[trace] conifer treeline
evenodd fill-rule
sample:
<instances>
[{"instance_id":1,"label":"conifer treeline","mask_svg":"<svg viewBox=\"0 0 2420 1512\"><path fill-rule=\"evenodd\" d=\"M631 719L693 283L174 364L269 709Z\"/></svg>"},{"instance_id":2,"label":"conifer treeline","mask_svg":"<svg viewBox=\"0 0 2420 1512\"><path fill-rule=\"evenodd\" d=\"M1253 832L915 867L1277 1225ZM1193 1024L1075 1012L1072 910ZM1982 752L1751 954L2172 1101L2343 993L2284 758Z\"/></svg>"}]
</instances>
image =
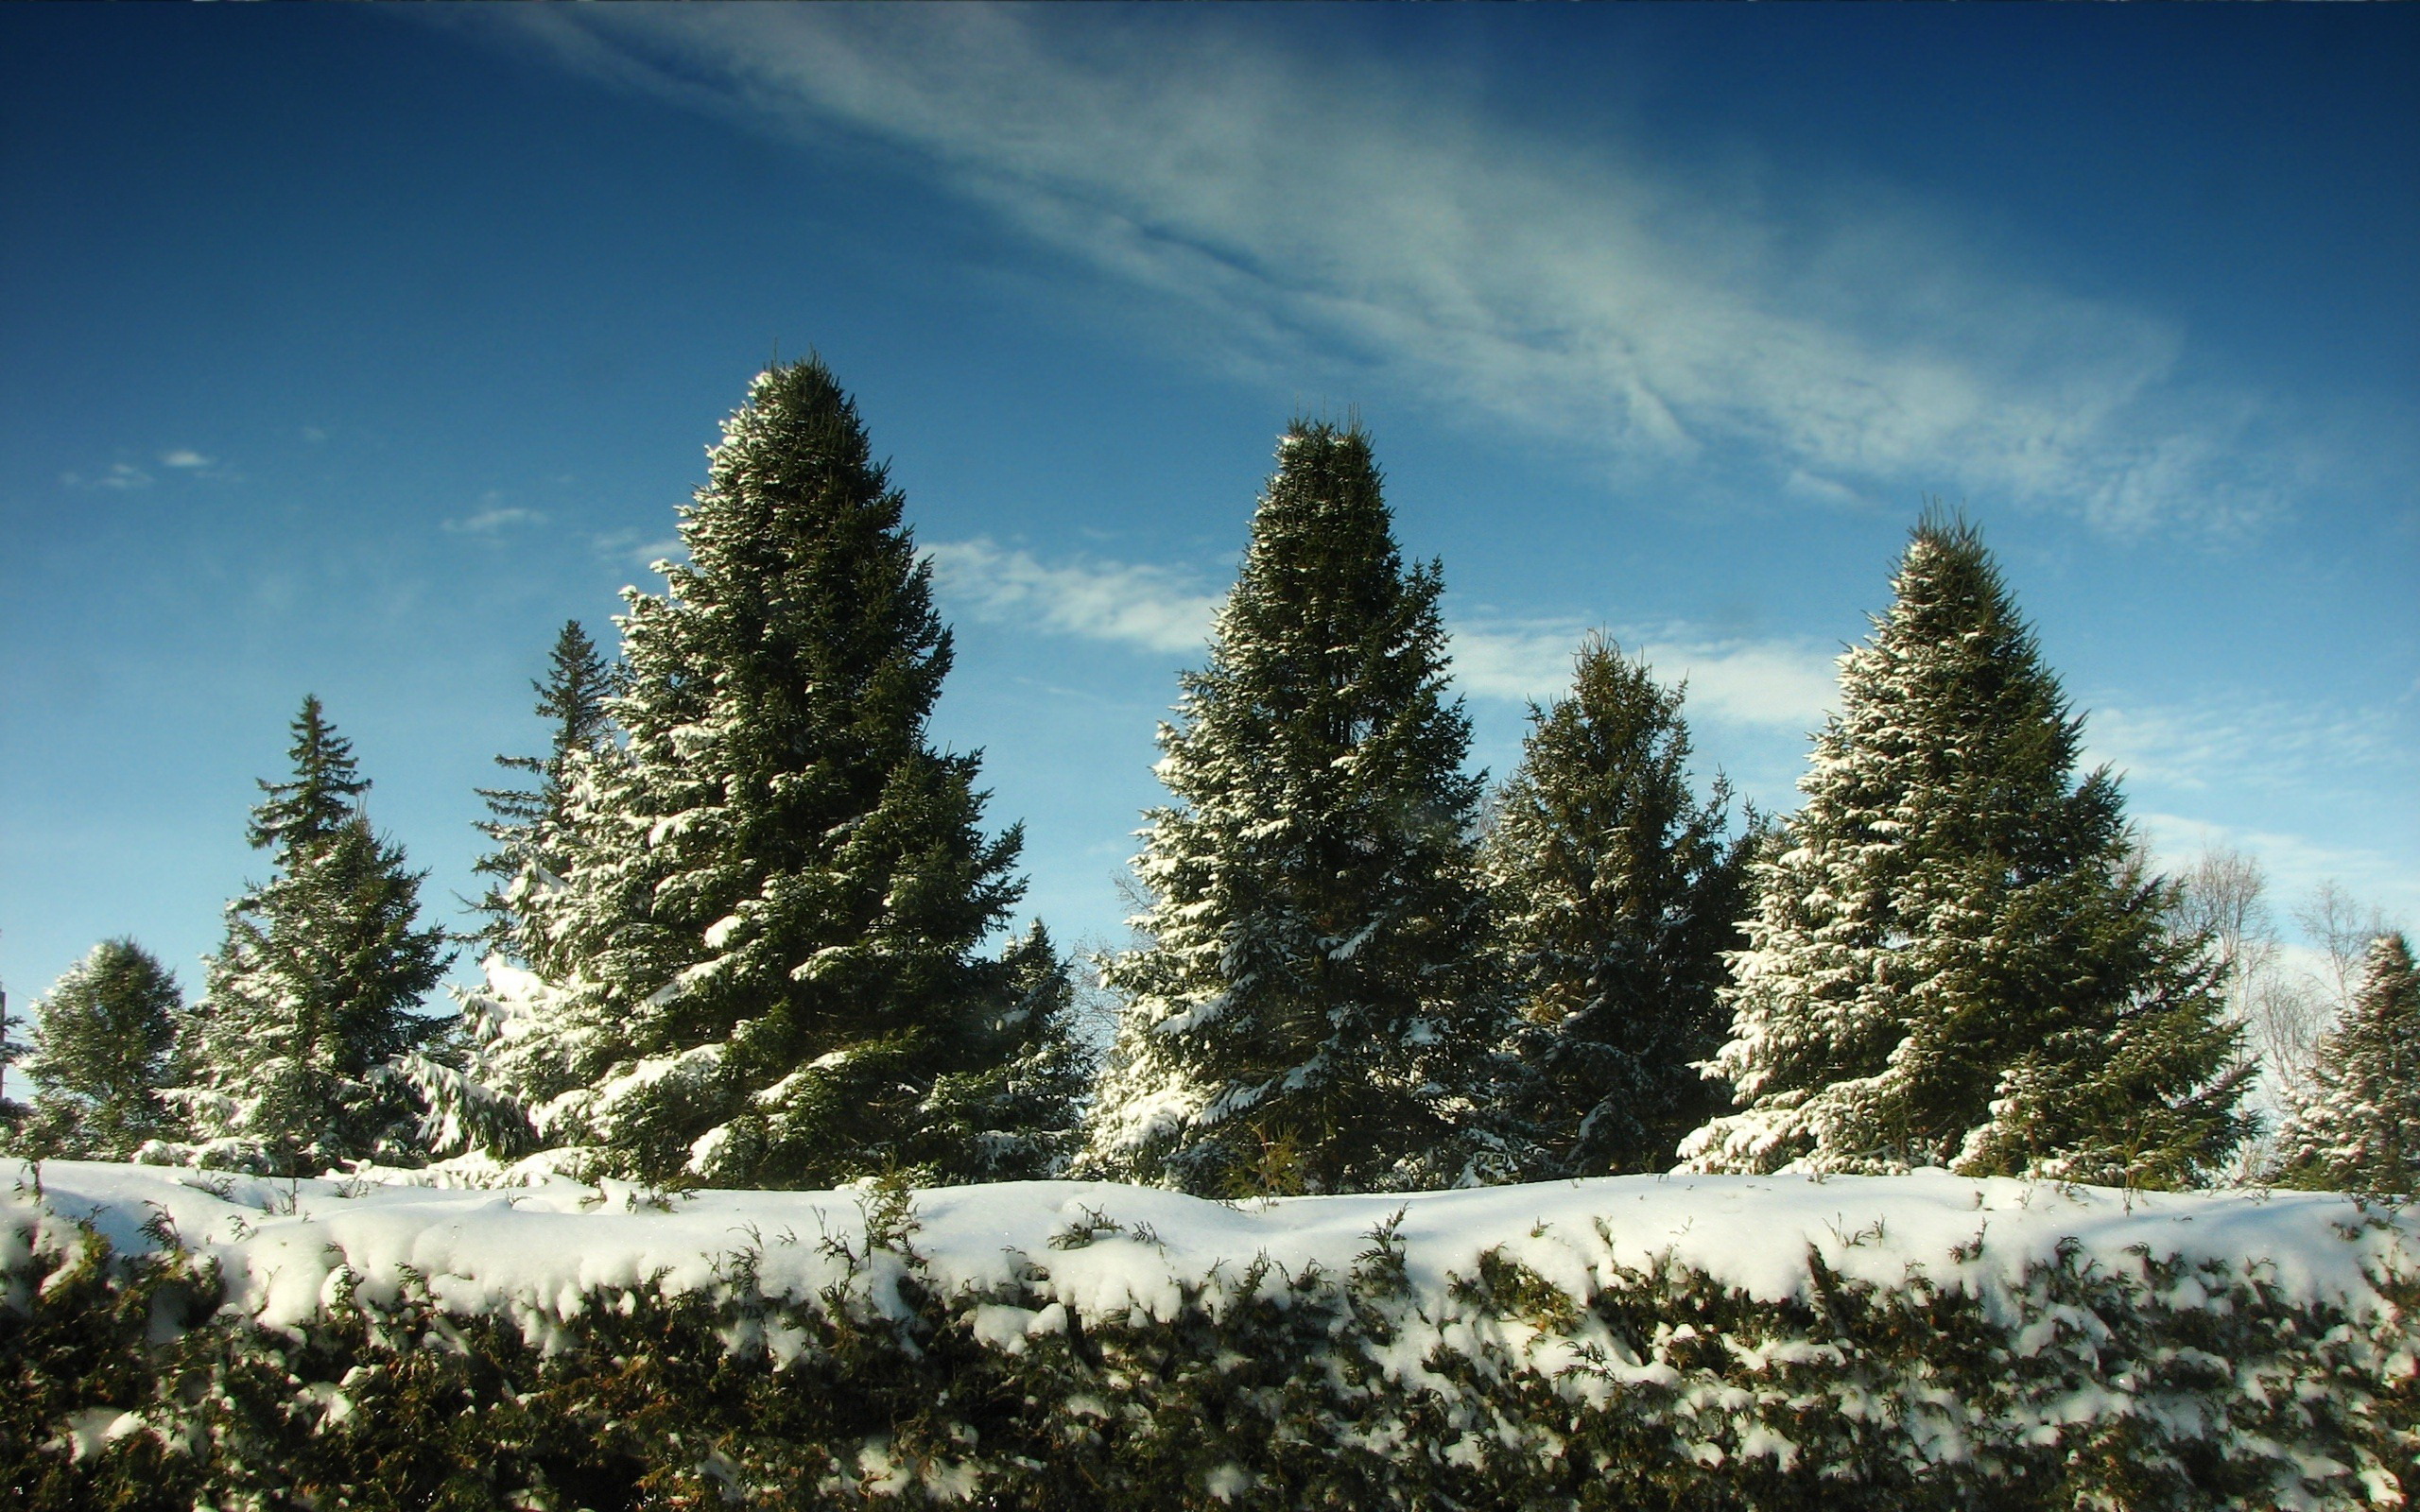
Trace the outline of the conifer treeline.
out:
<instances>
[{"instance_id":1,"label":"conifer treeline","mask_svg":"<svg viewBox=\"0 0 2420 1512\"><path fill-rule=\"evenodd\" d=\"M1842 660L1841 712L1817 735L1801 810L1774 824L1691 785L1683 696L1600 638L1579 647L1571 694L1535 710L1521 763L1487 805L1449 675L1439 563L1403 560L1366 434L1300 421L1282 438L1237 582L1160 739L1170 803L1147 815L1136 945L1098 963L1120 1017L1106 1054L1076 1031L1072 970L1038 922L992 952L1020 896L1018 827L987 831L977 756L938 750L925 730L952 657L904 511L850 399L814 360L767 369L723 429L661 595L627 590L617 661L566 625L537 690L548 752L498 760L527 782L490 791L480 929L487 982L451 1016L420 1011L447 960L399 848L372 831L351 750L310 699L295 723L294 771L253 813L274 876L237 900L199 1005L130 940L104 944L50 994L26 1064L44 1091L10 1115L19 1150L313 1170L365 1161L554 1170L668 1184L821 1187L886 1170L933 1183L1080 1174L1227 1195L1379 1190L1668 1169L1890 1173L1918 1166L2156 1186L2206 1180L2248 1133L2246 1063L2208 938L2172 927L2174 889L2136 861L2113 778L2077 770L2080 728L1974 528L1931 513L1915 529L1872 637ZM2420 1042L2409 949L2382 939L2340 1057L2280 1143L2291 1179L2411 1191L2420 1159L2400 1092Z\"/></svg>"}]
</instances>

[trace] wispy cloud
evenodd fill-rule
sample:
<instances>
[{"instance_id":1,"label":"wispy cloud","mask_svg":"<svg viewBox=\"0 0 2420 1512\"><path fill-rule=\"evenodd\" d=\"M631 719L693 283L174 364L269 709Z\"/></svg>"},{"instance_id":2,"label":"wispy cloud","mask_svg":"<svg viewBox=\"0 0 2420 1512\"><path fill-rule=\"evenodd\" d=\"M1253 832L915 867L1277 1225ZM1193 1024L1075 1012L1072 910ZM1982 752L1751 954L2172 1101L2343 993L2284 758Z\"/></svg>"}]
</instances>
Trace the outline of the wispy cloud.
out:
<instances>
[{"instance_id":1,"label":"wispy cloud","mask_svg":"<svg viewBox=\"0 0 2420 1512\"><path fill-rule=\"evenodd\" d=\"M2354 708L2258 697L2192 704L2103 703L2088 710L2085 730L2088 762L2108 764L2125 776L2190 792L2221 786L2341 788L2349 775L2409 780L2420 772L2420 758L2412 747L2410 715L2389 708Z\"/></svg>"},{"instance_id":2,"label":"wispy cloud","mask_svg":"<svg viewBox=\"0 0 2420 1512\"><path fill-rule=\"evenodd\" d=\"M1094 26L1044 12L997 9L737 8L675 11L605 9L514 15L566 65L773 132L818 142L875 142L1031 237L1151 296L1152 307L1222 337L1226 358L1287 374L1380 383L1636 464L1688 462L1712 450L1765 467L1787 494L1830 504L1922 489L2071 510L2112 529L2177 520L2240 524L2278 508L2301 466L2261 404L2185 378L2182 332L2151 316L2000 270L1925 212L1875 191L1825 186L1797 201L1693 182L1609 144L1547 140L1495 124L1448 80L1384 74L1335 57L1301 58L1202 24L1171 39L1165 17Z\"/></svg>"},{"instance_id":3,"label":"wispy cloud","mask_svg":"<svg viewBox=\"0 0 2420 1512\"><path fill-rule=\"evenodd\" d=\"M494 536L511 528L543 524L548 517L543 512L521 507L492 506L467 516L446 519L441 523L441 528L449 533L480 536Z\"/></svg>"},{"instance_id":4,"label":"wispy cloud","mask_svg":"<svg viewBox=\"0 0 2420 1512\"><path fill-rule=\"evenodd\" d=\"M2269 829L2227 827L2187 816L2152 811L2134 816L2160 865L2172 872L2189 866L2205 849L2223 848L2250 854L2260 862L2281 913L2303 902L2324 883L2339 884L2360 904L2380 910L2392 926L2408 928L2420 923L2420 879L2394 858L2372 850L2323 844L2299 834Z\"/></svg>"},{"instance_id":5,"label":"wispy cloud","mask_svg":"<svg viewBox=\"0 0 2420 1512\"><path fill-rule=\"evenodd\" d=\"M209 469L216 460L194 450L180 448L161 454L158 460L164 466L174 469L192 471Z\"/></svg>"},{"instance_id":6,"label":"wispy cloud","mask_svg":"<svg viewBox=\"0 0 2420 1512\"><path fill-rule=\"evenodd\" d=\"M617 563L650 568L658 561L686 559L686 545L678 537L659 538L634 530L626 529L592 536L591 546L599 557Z\"/></svg>"},{"instance_id":7,"label":"wispy cloud","mask_svg":"<svg viewBox=\"0 0 2420 1512\"><path fill-rule=\"evenodd\" d=\"M1088 559L1046 564L1025 550L1002 547L985 538L967 541L935 543L925 548L942 596L955 608L986 621L1021 623L1050 631L1129 644L1145 650L1181 654L1201 650L1222 597L1184 574L1161 567Z\"/></svg>"},{"instance_id":8,"label":"wispy cloud","mask_svg":"<svg viewBox=\"0 0 2420 1512\"><path fill-rule=\"evenodd\" d=\"M982 621L1124 644L1150 652L1183 655L1201 651L1223 596L1188 573L1166 567L1085 558L1055 562L979 538L926 546L940 591L949 609ZM1681 625L1616 634L1625 651L1647 661L1665 679L1687 679L1692 715L1805 731L1820 724L1835 695L1831 654L1800 643L1710 636ZM1552 700L1569 689L1576 647L1591 627L1578 621L1453 621L1449 629L1455 683L1470 696L1513 702Z\"/></svg>"},{"instance_id":9,"label":"wispy cloud","mask_svg":"<svg viewBox=\"0 0 2420 1512\"><path fill-rule=\"evenodd\" d=\"M1615 628L1608 632L1625 654L1642 660L1666 682L1686 681L1688 717L1803 733L1818 727L1837 701L1834 655L1806 643L1713 635L1687 625ZM1593 627L1561 621L1521 624L1457 622L1452 630L1452 650L1457 681L1471 696L1544 703L1569 691L1576 648Z\"/></svg>"},{"instance_id":10,"label":"wispy cloud","mask_svg":"<svg viewBox=\"0 0 2420 1512\"><path fill-rule=\"evenodd\" d=\"M141 468L129 463L117 462L96 474L72 472L61 474L60 483L71 488L130 490L149 487L155 480L152 474Z\"/></svg>"}]
</instances>

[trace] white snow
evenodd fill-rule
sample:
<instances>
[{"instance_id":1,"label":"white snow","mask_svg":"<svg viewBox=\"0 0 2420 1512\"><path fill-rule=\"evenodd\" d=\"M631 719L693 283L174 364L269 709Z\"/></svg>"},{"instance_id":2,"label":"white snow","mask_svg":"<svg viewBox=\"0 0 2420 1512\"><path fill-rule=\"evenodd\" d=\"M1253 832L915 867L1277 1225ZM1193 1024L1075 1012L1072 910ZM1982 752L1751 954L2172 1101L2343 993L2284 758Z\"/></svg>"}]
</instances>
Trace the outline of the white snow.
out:
<instances>
[{"instance_id":1,"label":"white snow","mask_svg":"<svg viewBox=\"0 0 2420 1512\"><path fill-rule=\"evenodd\" d=\"M1172 1316L1187 1284L1266 1257L1287 1272L1350 1272L1374 1229L1395 1213L1410 1284L1433 1296L1494 1248L1575 1296L1619 1266L1640 1268L1666 1255L1762 1300L1807 1296L1810 1248L1836 1274L1895 1288L1918 1266L1938 1283L1997 1294L2070 1241L2106 1270L2141 1275L2145 1257L2219 1261L2296 1297L2339 1302L2364 1317L2386 1306L2371 1278L2414 1268L2411 1220L2330 1194L2135 1194L1921 1172L1899 1177L1638 1177L1403 1195L1332 1196L1223 1205L1156 1189L1059 1180L918 1191L913 1245L944 1292L988 1290L1031 1277L1045 1307L983 1313L978 1334L1004 1349L1066 1323L1053 1309ZM232 1305L289 1329L316 1315L349 1267L369 1301L389 1299L408 1266L450 1313L514 1317L538 1337L600 1292L711 1292L727 1284L735 1253L755 1250L754 1277L767 1295L809 1299L845 1278L838 1247L867 1252L862 1193L694 1192L661 1199L616 1182L590 1186L555 1176L520 1188L474 1190L321 1178L296 1182L166 1168L55 1160L42 1165L39 1209L26 1175L0 1213L0 1269L25 1265L38 1226L86 1218L119 1250L146 1251L145 1220L164 1212L186 1245L222 1264ZM1072 1231L1098 1236L1066 1248Z\"/></svg>"}]
</instances>

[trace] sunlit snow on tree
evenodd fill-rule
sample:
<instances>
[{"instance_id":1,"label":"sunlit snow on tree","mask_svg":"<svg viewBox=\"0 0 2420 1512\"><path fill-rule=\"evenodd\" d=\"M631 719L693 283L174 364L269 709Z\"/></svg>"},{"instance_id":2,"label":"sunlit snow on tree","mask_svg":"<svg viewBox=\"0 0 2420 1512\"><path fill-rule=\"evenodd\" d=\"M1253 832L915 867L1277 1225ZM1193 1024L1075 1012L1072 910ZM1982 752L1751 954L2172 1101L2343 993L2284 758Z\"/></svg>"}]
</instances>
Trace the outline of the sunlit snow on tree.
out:
<instances>
[{"instance_id":1,"label":"sunlit snow on tree","mask_svg":"<svg viewBox=\"0 0 2420 1512\"><path fill-rule=\"evenodd\" d=\"M2217 968L2203 941L2162 930L2168 887L2138 869L2113 776L2075 773L2080 730L1978 534L1966 522L1929 516L1915 529L1872 637L1841 659L1841 711L1817 737L1798 810L1752 869L1758 905L1746 923L1752 947L1733 956L1733 1036L1712 1061L1742 1108L1694 1133L1682 1155L1701 1171L1889 1172L1925 1165L2134 1185L2183 1183L2223 1158L2246 1132L2238 1031L2222 1022Z\"/></svg>"},{"instance_id":2,"label":"sunlit snow on tree","mask_svg":"<svg viewBox=\"0 0 2420 1512\"><path fill-rule=\"evenodd\" d=\"M688 562L665 565L666 593L626 593L622 691L603 703L622 739L568 753L557 880L523 890L517 936L529 970L498 961L472 1006L483 1039L479 1074L520 1107L555 1162L598 1173L723 1186L825 1186L894 1166L942 1179L1044 1173L1050 1138L1029 1142L1024 1165L963 1126L987 1074L1036 1053L1036 1031L1064 1029L1063 1017L1026 1009L1028 969L977 950L1018 898L1019 830L985 836L977 757L935 750L925 729L951 661L949 636L933 610L929 579L853 404L819 361L764 371L710 455L709 478L680 520Z\"/></svg>"},{"instance_id":3,"label":"sunlit snow on tree","mask_svg":"<svg viewBox=\"0 0 2420 1512\"><path fill-rule=\"evenodd\" d=\"M254 810L249 837L274 856L274 875L228 905L226 941L208 964L207 991L189 1021L184 1055L193 1081L177 1092L206 1160L310 1173L360 1160L409 1164L425 1158L422 1130L427 1086L450 1079L442 1063L421 1053L440 1046L453 1021L422 1010L450 959L444 929L417 922L420 874L407 869L403 850L374 833L360 802L367 790L347 742L326 722L317 697L306 697L293 725L291 781L262 784L268 796Z\"/></svg>"},{"instance_id":4,"label":"sunlit snow on tree","mask_svg":"<svg viewBox=\"0 0 2420 1512\"><path fill-rule=\"evenodd\" d=\"M2276 1142L2283 1182L2401 1195L2420 1192L2420 976L2405 936L2392 932L2374 939L2356 995L2342 1022L2320 1039L2306 1086L2297 1089Z\"/></svg>"}]
</instances>

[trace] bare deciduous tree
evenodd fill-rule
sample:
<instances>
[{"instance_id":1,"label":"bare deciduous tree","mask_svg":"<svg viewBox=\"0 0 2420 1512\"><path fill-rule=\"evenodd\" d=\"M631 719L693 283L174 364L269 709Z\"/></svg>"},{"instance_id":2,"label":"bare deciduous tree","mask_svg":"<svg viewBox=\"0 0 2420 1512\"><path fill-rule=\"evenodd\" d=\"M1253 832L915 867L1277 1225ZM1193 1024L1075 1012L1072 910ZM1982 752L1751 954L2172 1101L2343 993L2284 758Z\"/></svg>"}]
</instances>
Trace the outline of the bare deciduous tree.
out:
<instances>
[{"instance_id":1,"label":"bare deciduous tree","mask_svg":"<svg viewBox=\"0 0 2420 1512\"><path fill-rule=\"evenodd\" d=\"M2175 878L2180 886L2169 912L2170 928L2178 935L2204 935L2214 956L2227 968L2227 1002L2262 1070L2255 1100L2271 1123L2296 1094L2307 1090L2319 1039L2348 1005L2360 982L2369 944L2391 926L2379 909L2359 902L2335 880L2323 881L2290 916L2315 954L2289 950L2269 901L2268 880L2256 858L2223 845L2211 844ZM2273 1161L2265 1135L2238 1151L2237 1176L2256 1180Z\"/></svg>"}]
</instances>

